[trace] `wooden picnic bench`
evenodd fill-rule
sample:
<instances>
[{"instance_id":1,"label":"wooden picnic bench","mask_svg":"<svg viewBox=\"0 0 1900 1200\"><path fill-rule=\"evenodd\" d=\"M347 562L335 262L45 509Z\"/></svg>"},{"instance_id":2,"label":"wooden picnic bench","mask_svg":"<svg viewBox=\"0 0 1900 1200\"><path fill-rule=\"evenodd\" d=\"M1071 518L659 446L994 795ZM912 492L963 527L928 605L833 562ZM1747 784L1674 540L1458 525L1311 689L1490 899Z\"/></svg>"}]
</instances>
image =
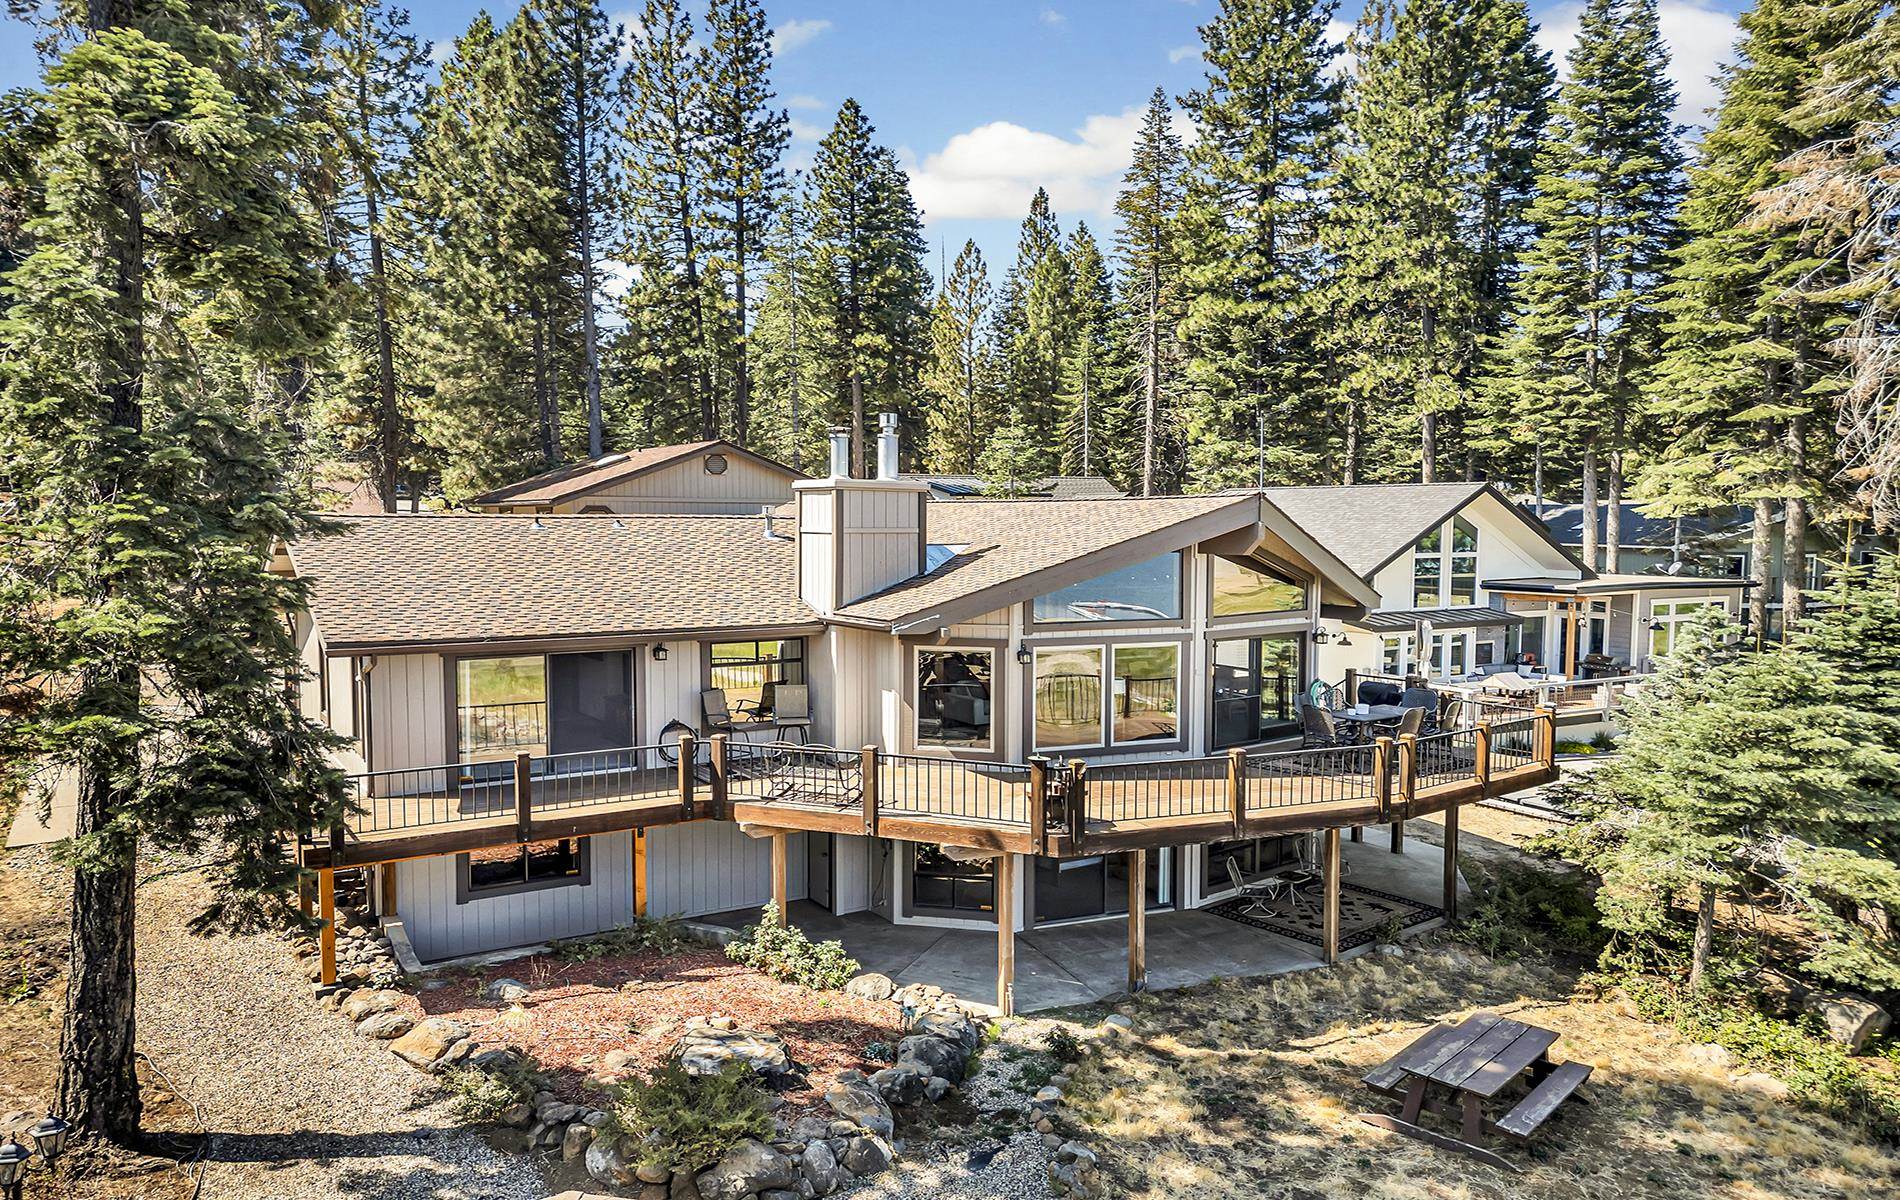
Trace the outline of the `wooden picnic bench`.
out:
<instances>
[{"instance_id":1,"label":"wooden picnic bench","mask_svg":"<svg viewBox=\"0 0 1900 1200\"><path fill-rule=\"evenodd\" d=\"M1402 1098L1400 1114L1362 1113L1359 1118L1369 1124L1476 1157L1511 1171L1517 1167L1482 1144L1487 1132L1528 1140L1591 1073L1591 1067L1577 1062L1554 1063L1548 1052L1558 1036L1555 1032L1489 1013L1480 1013L1454 1025L1437 1025L1363 1077L1362 1082L1374 1091ZM1495 1122L1484 1117L1484 1107L1517 1079L1528 1075L1531 1089ZM1461 1122L1457 1138L1424 1127L1420 1120L1427 1111L1454 1116Z\"/></svg>"}]
</instances>

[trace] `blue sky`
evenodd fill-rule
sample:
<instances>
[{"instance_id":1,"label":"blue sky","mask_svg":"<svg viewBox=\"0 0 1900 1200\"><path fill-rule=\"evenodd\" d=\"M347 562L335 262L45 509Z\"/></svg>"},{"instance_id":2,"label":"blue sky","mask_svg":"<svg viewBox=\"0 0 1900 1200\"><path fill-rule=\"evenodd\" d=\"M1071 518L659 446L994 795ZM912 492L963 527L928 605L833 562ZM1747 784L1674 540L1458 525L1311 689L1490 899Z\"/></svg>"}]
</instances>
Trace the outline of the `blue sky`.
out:
<instances>
[{"instance_id":1,"label":"blue sky","mask_svg":"<svg viewBox=\"0 0 1900 1200\"><path fill-rule=\"evenodd\" d=\"M1217 9L1217 0L960 0L950 3L880 0L766 0L779 39L775 82L795 124L791 166L805 164L843 99L854 95L911 172L934 250L942 243L953 256L966 237L975 238L998 273L1013 255L1015 228L1036 185L1047 186L1064 229L1083 218L1105 239L1113 233L1109 206L1144 104L1156 85L1177 96L1200 81L1197 28ZM1662 30L1674 56L1673 74L1684 100L1678 119L1693 124L1715 96L1709 78L1732 46L1738 0L1661 0ZM445 46L483 6L471 0L413 0L413 22L418 33ZM0 21L0 87L30 82L38 72L23 26ZM1532 0L1544 44L1559 57L1573 35L1581 0ZM1360 0L1342 0L1338 33L1357 12ZM630 20L637 0L607 0Z\"/></svg>"}]
</instances>

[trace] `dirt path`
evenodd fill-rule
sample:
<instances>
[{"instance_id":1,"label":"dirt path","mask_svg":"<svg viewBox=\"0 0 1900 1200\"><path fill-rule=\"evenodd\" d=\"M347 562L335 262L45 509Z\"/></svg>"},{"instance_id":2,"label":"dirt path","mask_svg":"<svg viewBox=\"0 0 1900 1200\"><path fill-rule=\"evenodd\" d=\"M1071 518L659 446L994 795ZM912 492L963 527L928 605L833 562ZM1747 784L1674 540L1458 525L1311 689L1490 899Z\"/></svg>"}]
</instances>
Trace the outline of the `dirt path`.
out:
<instances>
[{"instance_id":1,"label":"dirt path","mask_svg":"<svg viewBox=\"0 0 1900 1200\"><path fill-rule=\"evenodd\" d=\"M278 940L267 937L196 937L184 925L202 901L204 884L195 873L157 879L140 890L140 1044L213 1133L202 1195L209 1200L287 1200L304 1197L373 1197L377 1200L536 1200L549 1194L538 1170L525 1159L497 1152L426 1096L425 1078L350 1031L342 1019L314 1006L307 984Z\"/></svg>"}]
</instances>

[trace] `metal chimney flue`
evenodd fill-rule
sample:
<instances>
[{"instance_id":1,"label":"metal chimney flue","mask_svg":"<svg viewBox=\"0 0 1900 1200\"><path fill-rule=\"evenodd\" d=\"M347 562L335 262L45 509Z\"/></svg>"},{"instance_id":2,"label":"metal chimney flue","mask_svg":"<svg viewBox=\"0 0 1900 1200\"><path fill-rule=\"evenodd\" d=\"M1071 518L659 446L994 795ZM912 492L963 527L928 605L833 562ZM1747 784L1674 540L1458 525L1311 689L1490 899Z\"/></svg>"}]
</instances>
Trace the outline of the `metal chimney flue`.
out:
<instances>
[{"instance_id":1,"label":"metal chimney flue","mask_svg":"<svg viewBox=\"0 0 1900 1200\"><path fill-rule=\"evenodd\" d=\"M832 426L829 431L829 477L834 478L849 478L851 474L851 430L844 426Z\"/></svg>"},{"instance_id":2,"label":"metal chimney flue","mask_svg":"<svg viewBox=\"0 0 1900 1200\"><path fill-rule=\"evenodd\" d=\"M886 412L879 415L877 479L896 481L899 473L899 439L897 430L898 420L896 413Z\"/></svg>"}]
</instances>

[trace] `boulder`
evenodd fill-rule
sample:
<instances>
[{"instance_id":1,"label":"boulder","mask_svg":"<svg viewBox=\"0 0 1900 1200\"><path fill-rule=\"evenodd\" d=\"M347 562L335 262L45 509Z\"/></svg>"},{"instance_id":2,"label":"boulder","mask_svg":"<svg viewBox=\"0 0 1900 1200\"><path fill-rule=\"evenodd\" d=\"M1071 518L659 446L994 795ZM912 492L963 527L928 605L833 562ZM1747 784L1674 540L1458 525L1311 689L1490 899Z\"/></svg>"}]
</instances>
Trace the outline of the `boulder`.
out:
<instances>
[{"instance_id":1,"label":"boulder","mask_svg":"<svg viewBox=\"0 0 1900 1200\"><path fill-rule=\"evenodd\" d=\"M468 1055L472 1050L472 1044L468 1042L468 1031L458 1024L445 1018L431 1017L419 1022L409 1031L388 1044L392 1053L420 1070L436 1072Z\"/></svg>"},{"instance_id":2,"label":"boulder","mask_svg":"<svg viewBox=\"0 0 1900 1200\"><path fill-rule=\"evenodd\" d=\"M875 1072L867 1082L888 1106L913 1106L923 1100L927 1083L932 1078L926 1070L907 1063ZM868 1128L872 1128L869 1122L861 1122Z\"/></svg>"},{"instance_id":3,"label":"boulder","mask_svg":"<svg viewBox=\"0 0 1900 1200\"><path fill-rule=\"evenodd\" d=\"M584 1153L584 1165L588 1175L600 1183L612 1186L623 1186L632 1181L633 1176L621 1147L621 1138L610 1136L602 1136L594 1139Z\"/></svg>"},{"instance_id":4,"label":"boulder","mask_svg":"<svg viewBox=\"0 0 1900 1200\"><path fill-rule=\"evenodd\" d=\"M938 1038L961 1047L965 1055L975 1052L981 1042L981 1030L969 1016L957 1011L934 1010L918 1014L908 1022L908 1030L913 1035Z\"/></svg>"},{"instance_id":5,"label":"boulder","mask_svg":"<svg viewBox=\"0 0 1900 1200\"><path fill-rule=\"evenodd\" d=\"M763 1143L747 1137L734 1144L716 1164L696 1177L697 1187L704 1200L741 1200L761 1192L796 1187L797 1174L790 1159Z\"/></svg>"},{"instance_id":6,"label":"boulder","mask_svg":"<svg viewBox=\"0 0 1900 1200\"><path fill-rule=\"evenodd\" d=\"M924 1090L924 1099L932 1104L940 1102L949 1094L953 1086L949 1079L938 1077L933 1077L926 1082Z\"/></svg>"},{"instance_id":7,"label":"boulder","mask_svg":"<svg viewBox=\"0 0 1900 1200\"><path fill-rule=\"evenodd\" d=\"M773 1034L734 1027L730 1018L712 1018L703 1022L696 1020L689 1023L671 1051L688 1074L703 1076L718 1075L730 1062L744 1062L758 1075L769 1082L795 1081L800 1073L780 1038Z\"/></svg>"},{"instance_id":8,"label":"boulder","mask_svg":"<svg viewBox=\"0 0 1900 1200\"><path fill-rule=\"evenodd\" d=\"M503 977L490 981L483 986L481 993L483 999L494 1003L517 1004L526 1001L531 994L531 990L524 984L514 979Z\"/></svg>"},{"instance_id":9,"label":"boulder","mask_svg":"<svg viewBox=\"0 0 1900 1200\"><path fill-rule=\"evenodd\" d=\"M696 1176L686 1172L674 1172L669 1184L668 1200L703 1200L697 1186Z\"/></svg>"},{"instance_id":10,"label":"boulder","mask_svg":"<svg viewBox=\"0 0 1900 1200\"><path fill-rule=\"evenodd\" d=\"M926 1076L938 1076L957 1084L964 1080L969 1051L960 1044L937 1036L913 1035L902 1039L898 1045L897 1063L899 1067L912 1066Z\"/></svg>"},{"instance_id":11,"label":"boulder","mask_svg":"<svg viewBox=\"0 0 1900 1200\"><path fill-rule=\"evenodd\" d=\"M664 1166L653 1163L643 1162L635 1169L635 1177L644 1184L664 1184L669 1182L672 1176L672 1172Z\"/></svg>"},{"instance_id":12,"label":"boulder","mask_svg":"<svg viewBox=\"0 0 1900 1200\"><path fill-rule=\"evenodd\" d=\"M583 1110L578 1105L556 1101L551 1101L536 1105L536 1119L545 1124L555 1124L564 1125L579 1120Z\"/></svg>"},{"instance_id":13,"label":"boulder","mask_svg":"<svg viewBox=\"0 0 1900 1200\"><path fill-rule=\"evenodd\" d=\"M855 1072L841 1073L838 1083L825 1093L825 1103L839 1116L883 1137L890 1137L894 1130L894 1123L890 1107L874 1087Z\"/></svg>"},{"instance_id":14,"label":"boulder","mask_svg":"<svg viewBox=\"0 0 1900 1200\"><path fill-rule=\"evenodd\" d=\"M828 1135L828 1124L824 1119L813 1116L800 1117L790 1127L790 1135L796 1140L807 1143L819 1141Z\"/></svg>"},{"instance_id":15,"label":"boulder","mask_svg":"<svg viewBox=\"0 0 1900 1200\"><path fill-rule=\"evenodd\" d=\"M499 1123L506 1126L525 1129L535 1122L533 1105L525 1103L516 1103L502 1110L498 1118Z\"/></svg>"},{"instance_id":16,"label":"boulder","mask_svg":"<svg viewBox=\"0 0 1900 1200\"><path fill-rule=\"evenodd\" d=\"M851 1139L841 1160L846 1169L856 1175L862 1176L876 1174L888 1168L892 1160L892 1151L890 1145L882 1136L863 1135Z\"/></svg>"},{"instance_id":17,"label":"boulder","mask_svg":"<svg viewBox=\"0 0 1900 1200\"><path fill-rule=\"evenodd\" d=\"M469 1067L492 1074L502 1074L513 1070L523 1064L522 1055L508 1048L495 1048L471 1054L466 1062Z\"/></svg>"},{"instance_id":18,"label":"boulder","mask_svg":"<svg viewBox=\"0 0 1900 1200\"><path fill-rule=\"evenodd\" d=\"M883 1001L891 998L895 990L893 982L888 976L873 972L867 972L854 977L846 983L844 990L848 995L872 1001Z\"/></svg>"},{"instance_id":19,"label":"boulder","mask_svg":"<svg viewBox=\"0 0 1900 1200\"><path fill-rule=\"evenodd\" d=\"M359 1022L370 1016L389 1012L399 1007L403 998L401 993L386 989L365 989L352 992L340 1006L339 1010L343 1016L352 1021Z\"/></svg>"},{"instance_id":20,"label":"boulder","mask_svg":"<svg viewBox=\"0 0 1900 1200\"><path fill-rule=\"evenodd\" d=\"M849 1180L849 1174L839 1163L836 1156L828 1144L821 1139L809 1143L799 1165L800 1173L814 1196L825 1196L836 1190Z\"/></svg>"},{"instance_id":21,"label":"boulder","mask_svg":"<svg viewBox=\"0 0 1900 1200\"><path fill-rule=\"evenodd\" d=\"M363 1036L378 1040L389 1040L398 1038L411 1030L413 1023L407 1015L397 1012L388 1011L373 1014L362 1019L356 1024L356 1031Z\"/></svg>"},{"instance_id":22,"label":"boulder","mask_svg":"<svg viewBox=\"0 0 1900 1200\"><path fill-rule=\"evenodd\" d=\"M1850 1052L1858 1054L1871 1039L1886 1031L1891 1023L1891 1017L1885 1010L1865 998L1847 993L1833 992L1808 995L1802 1003L1802 1010L1818 1019L1832 1039L1848 1047Z\"/></svg>"},{"instance_id":23,"label":"boulder","mask_svg":"<svg viewBox=\"0 0 1900 1200\"><path fill-rule=\"evenodd\" d=\"M585 1124L577 1122L567 1126L561 1141L561 1157L564 1162L570 1162L582 1156L592 1143L594 1130Z\"/></svg>"}]
</instances>

